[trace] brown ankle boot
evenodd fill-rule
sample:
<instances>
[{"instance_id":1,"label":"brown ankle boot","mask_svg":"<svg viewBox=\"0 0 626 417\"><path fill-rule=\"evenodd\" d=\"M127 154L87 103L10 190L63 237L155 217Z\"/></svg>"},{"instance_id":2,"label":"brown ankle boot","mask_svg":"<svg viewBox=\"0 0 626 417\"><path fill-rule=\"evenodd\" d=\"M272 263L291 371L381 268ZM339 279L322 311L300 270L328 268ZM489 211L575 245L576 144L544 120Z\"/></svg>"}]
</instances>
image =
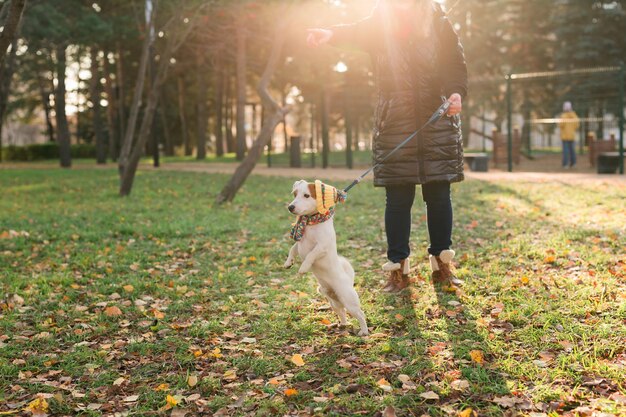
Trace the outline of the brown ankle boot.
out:
<instances>
[{"instance_id":1,"label":"brown ankle boot","mask_svg":"<svg viewBox=\"0 0 626 417\"><path fill-rule=\"evenodd\" d=\"M397 263L388 262L382 266L383 270L389 273L385 284L382 289L384 292L393 293L401 291L409 286L409 260L405 259Z\"/></svg>"},{"instance_id":2,"label":"brown ankle boot","mask_svg":"<svg viewBox=\"0 0 626 417\"><path fill-rule=\"evenodd\" d=\"M453 273L453 267L451 262L455 254L454 250L444 250L437 256L430 255L429 258L432 270L432 279L434 283L441 283L456 286L463 284Z\"/></svg>"}]
</instances>

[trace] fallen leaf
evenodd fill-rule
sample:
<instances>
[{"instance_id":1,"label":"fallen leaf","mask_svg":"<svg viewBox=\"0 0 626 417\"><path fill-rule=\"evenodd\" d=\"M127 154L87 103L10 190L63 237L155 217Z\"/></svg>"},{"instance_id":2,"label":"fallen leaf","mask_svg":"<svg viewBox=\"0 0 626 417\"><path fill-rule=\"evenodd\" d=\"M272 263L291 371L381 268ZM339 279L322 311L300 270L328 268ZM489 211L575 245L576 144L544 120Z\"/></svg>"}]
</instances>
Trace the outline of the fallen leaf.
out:
<instances>
[{"instance_id":1,"label":"fallen leaf","mask_svg":"<svg viewBox=\"0 0 626 417\"><path fill-rule=\"evenodd\" d=\"M194 387L198 382L198 377L195 375L190 375L187 380L187 384L191 387Z\"/></svg>"},{"instance_id":2,"label":"fallen leaf","mask_svg":"<svg viewBox=\"0 0 626 417\"><path fill-rule=\"evenodd\" d=\"M163 383L159 384L154 390L155 391L165 391L169 390L169 384Z\"/></svg>"},{"instance_id":3,"label":"fallen leaf","mask_svg":"<svg viewBox=\"0 0 626 417\"><path fill-rule=\"evenodd\" d=\"M459 413L459 417L474 417L476 414L473 410L472 408L467 408Z\"/></svg>"},{"instance_id":4,"label":"fallen leaf","mask_svg":"<svg viewBox=\"0 0 626 417\"><path fill-rule=\"evenodd\" d=\"M243 343L256 343L256 339L254 338L248 337L244 337L242 340Z\"/></svg>"},{"instance_id":5,"label":"fallen leaf","mask_svg":"<svg viewBox=\"0 0 626 417\"><path fill-rule=\"evenodd\" d=\"M288 397L291 396L299 394L297 393L299 392L295 389L291 388L284 390L284 395Z\"/></svg>"},{"instance_id":6,"label":"fallen leaf","mask_svg":"<svg viewBox=\"0 0 626 417\"><path fill-rule=\"evenodd\" d=\"M456 390L461 391L465 390L469 388L469 382L466 380L462 380L458 379L460 380L455 380L451 382L451 387Z\"/></svg>"},{"instance_id":7,"label":"fallen leaf","mask_svg":"<svg viewBox=\"0 0 626 417\"><path fill-rule=\"evenodd\" d=\"M176 408L174 409L173 409L170 415L170 417L184 417L190 412L181 408Z\"/></svg>"},{"instance_id":8,"label":"fallen leaf","mask_svg":"<svg viewBox=\"0 0 626 417\"><path fill-rule=\"evenodd\" d=\"M227 370L223 375L224 379L229 380L233 380L237 379L236 371L234 370Z\"/></svg>"},{"instance_id":9,"label":"fallen leaf","mask_svg":"<svg viewBox=\"0 0 626 417\"><path fill-rule=\"evenodd\" d=\"M119 307L115 306L109 306L104 310L104 314L109 317L113 317L120 316L123 314Z\"/></svg>"},{"instance_id":10,"label":"fallen leaf","mask_svg":"<svg viewBox=\"0 0 626 417\"><path fill-rule=\"evenodd\" d=\"M38 397L29 403L26 410L31 412L33 417L43 417L47 416L48 409L49 407L48 403L45 398Z\"/></svg>"},{"instance_id":11,"label":"fallen leaf","mask_svg":"<svg viewBox=\"0 0 626 417\"><path fill-rule=\"evenodd\" d=\"M139 395L131 395L133 396L128 396L123 399L123 402L135 402L139 399Z\"/></svg>"},{"instance_id":12,"label":"fallen leaf","mask_svg":"<svg viewBox=\"0 0 626 417\"><path fill-rule=\"evenodd\" d=\"M396 417L396 413L394 407L390 405L386 407L383 412L382 417Z\"/></svg>"},{"instance_id":13,"label":"fallen leaf","mask_svg":"<svg viewBox=\"0 0 626 417\"><path fill-rule=\"evenodd\" d=\"M113 383L114 386L119 386L123 384L125 380L125 378L121 377L119 378L117 378Z\"/></svg>"},{"instance_id":14,"label":"fallen leaf","mask_svg":"<svg viewBox=\"0 0 626 417\"><path fill-rule=\"evenodd\" d=\"M478 363L476 364L483 365L484 363L484 356L482 351L478 350L473 350L471 351L470 352L470 356L473 362Z\"/></svg>"},{"instance_id":15,"label":"fallen leaf","mask_svg":"<svg viewBox=\"0 0 626 417\"><path fill-rule=\"evenodd\" d=\"M324 403L329 401L330 399L327 397L313 397L313 399L315 402L319 402Z\"/></svg>"},{"instance_id":16,"label":"fallen leaf","mask_svg":"<svg viewBox=\"0 0 626 417\"><path fill-rule=\"evenodd\" d=\"M305 363L301 355L299 354L294 354L291 358L291 362L300 367L300 366L304 366Z\"/></svg>"},{"instance_id":17,"label":"fallen leaf","mask_svg":"<svg viewBox=\"0 0 626 417\"><path fill-rule=\"evenodd\" d=\"M419 394L419 396L425 399L430 400L437 400L440 398L438 394L437 394L433 391L429 391Z\"/></svg>"},{"instance_id":18,"label":"fallen leaf","mask_svg":"<svg viewBox=\"0 0 626 417\"><path fill-rule=\"evenodd\" d=\"M381 378L381 379L377 381L377 385L382 389L387 392L389 392L393 390L390 383L384 378Z\"/></svg>"},{"instance_id":19,"label":"fallen leaf","mask_svg":"<svg viewBox=\"0 0 626 417\"><path fill-rule=\"evenodd\" d=\"M127 284L129 285L124 285L123 287L124 291L128 292L129 293L133 292L134 290L134 289L133 285Z\"/></svg>"},{"instance_id":20,"label":"fallen leaf","mask_svg":"<svg viewBox=\"0 0 626 417\"><path fill-rule=\"evenodd\" d=\"M179 402L179 400L175 397L168 394L166 397L166 403L165 410L170 409L176 406Z\"/></svg>"}]
</instances>

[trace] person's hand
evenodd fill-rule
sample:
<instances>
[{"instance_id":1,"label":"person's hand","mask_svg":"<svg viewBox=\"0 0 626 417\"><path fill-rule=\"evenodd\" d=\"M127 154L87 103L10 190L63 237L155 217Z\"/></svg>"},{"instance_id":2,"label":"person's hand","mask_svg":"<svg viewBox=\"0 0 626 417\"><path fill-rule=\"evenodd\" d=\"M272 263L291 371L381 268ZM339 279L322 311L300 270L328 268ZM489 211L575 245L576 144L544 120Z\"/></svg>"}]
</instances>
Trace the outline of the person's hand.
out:
<instances>
[{"instance_id":1,"label":"person's hand","mask_svg":"<svg viewBox=\"0 0 626 417\"><path fill-rule=\"evenodd\" d=\"M448 102L450 102L450 106L447 115L452 116L459 114L462 110L462 98L460 94L456 93L454 93L448 98Z\"/></svg>"},{"instance_id":2,"label":"person's hand","mask_svg":"<svg viewBox=\"0 0 626 417\"><path fill-rule=\"evenodd\" d=\"M328 43L333 35L333 31L326 29L308 29L307 44L310 47L318 47Z\"/></svg>"}]
</instances>

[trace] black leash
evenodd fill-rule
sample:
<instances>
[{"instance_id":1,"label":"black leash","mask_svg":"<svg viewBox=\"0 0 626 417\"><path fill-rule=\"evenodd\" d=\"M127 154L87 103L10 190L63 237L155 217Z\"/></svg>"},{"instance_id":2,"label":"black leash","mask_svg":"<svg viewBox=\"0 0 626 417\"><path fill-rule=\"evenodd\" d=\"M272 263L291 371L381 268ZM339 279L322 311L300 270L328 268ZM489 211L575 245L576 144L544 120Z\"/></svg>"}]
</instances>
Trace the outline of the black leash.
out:
<instances>
[{"instance_id":1,"label":"black leash","mask_svg":"<svg viewBox=\"0 0 626 417\"><path fill-rule=\"evenodd\" d=\"M450 105L449 101L445 100L443 104L439 107L427 122L421 127L408 137L391 151L379 162L371 167L362 174L356 179L347 187L343 191L347 193L349 190L361 182L363 179L365 177L377 167L384 163L384 162L398 150L404 146L421 132L425 128L430 125L438 121L448 112Z\"/></svg>"}]
</instances>

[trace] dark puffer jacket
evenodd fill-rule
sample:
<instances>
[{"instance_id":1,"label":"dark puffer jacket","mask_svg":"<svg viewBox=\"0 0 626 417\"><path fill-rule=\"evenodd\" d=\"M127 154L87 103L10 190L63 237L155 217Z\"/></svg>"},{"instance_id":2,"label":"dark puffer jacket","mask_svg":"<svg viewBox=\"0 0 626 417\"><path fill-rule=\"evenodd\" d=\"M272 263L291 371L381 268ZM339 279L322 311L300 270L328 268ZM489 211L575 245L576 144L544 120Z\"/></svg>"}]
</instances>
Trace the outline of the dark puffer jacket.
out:
<instances>
[{"instance_id":1,"label":"dark puffer jacket","mask_svg":"<svg viewBox=\"0 0 626 417\"><path fill-rule=\"evenodd\" d=\"M373 141L373 159L376 164L396 146L426 122L431 115L442 103L442 96L446 98L456 92L465 98L467 91L467 72L463 49L451 24L439 6L434 4L434 23L429 39L420 40L414 37L402 40L393 37L383 13L376 11L369 17L354 24L332 26L334 34L330 44L338 46L353 46L369 52L375 66L378 90ZM463 180L463 150L459 116L442 118L438 123L425 129L418 137L410 142L374 171L374 185L379 186L402 184L422 184L435 181L458 182Z\"/></svg>"}]
</instances>

